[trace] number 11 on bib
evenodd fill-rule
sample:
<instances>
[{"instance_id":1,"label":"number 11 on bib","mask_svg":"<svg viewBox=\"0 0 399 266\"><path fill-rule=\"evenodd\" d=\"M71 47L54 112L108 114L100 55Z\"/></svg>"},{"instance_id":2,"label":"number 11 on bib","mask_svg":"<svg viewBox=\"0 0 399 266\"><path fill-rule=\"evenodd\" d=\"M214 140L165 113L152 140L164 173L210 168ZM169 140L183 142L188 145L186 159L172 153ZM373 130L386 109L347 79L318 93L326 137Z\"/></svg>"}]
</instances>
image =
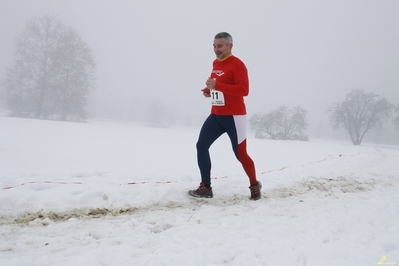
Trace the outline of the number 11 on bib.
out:
<instances>
[{"instance_id":1,"label":"number 11 on bib","mask_svg":"<svg viewBox=\"0 0 399 266\"><path fill-rule=\"evenodd\" d=\"M212 105L217 106L223 106L225 105L225 101L223 92L215 90L211 90L211 95Z\"/></svg>"}]
</instances>

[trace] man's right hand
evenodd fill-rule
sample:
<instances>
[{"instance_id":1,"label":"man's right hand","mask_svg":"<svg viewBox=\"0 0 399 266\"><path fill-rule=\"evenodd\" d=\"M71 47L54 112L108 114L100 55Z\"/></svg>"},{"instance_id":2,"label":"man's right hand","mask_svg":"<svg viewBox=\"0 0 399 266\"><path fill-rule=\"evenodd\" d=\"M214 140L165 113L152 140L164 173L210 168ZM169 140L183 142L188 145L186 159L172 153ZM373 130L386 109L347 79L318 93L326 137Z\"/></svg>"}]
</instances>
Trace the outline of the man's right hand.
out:
<instances>
[{"instance_id":1,"label":"man's right hand","mask_svg":"<svg viewBox=\"0 0 399 266\"><path fill-rule=\"evenodd\" d=\"M210 97L211 96L210 93L210 89L206 88L205 88L200 91L202 91L204 96L206 97Z\"/></svg>"}]
</instances>

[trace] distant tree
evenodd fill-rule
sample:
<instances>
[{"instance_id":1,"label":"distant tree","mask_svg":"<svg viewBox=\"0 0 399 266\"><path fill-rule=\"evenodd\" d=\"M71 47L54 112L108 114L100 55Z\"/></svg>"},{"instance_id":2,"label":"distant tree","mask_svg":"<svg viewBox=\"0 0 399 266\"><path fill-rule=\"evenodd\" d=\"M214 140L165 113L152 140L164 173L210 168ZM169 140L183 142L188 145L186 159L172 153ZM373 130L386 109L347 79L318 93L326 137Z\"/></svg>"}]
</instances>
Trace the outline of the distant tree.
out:
<instances>
[{"instance_id":1,"label":"distant tree","mask_svg":"<svg viewBox=\"0 0 399 266\"><path fill-rule=\"evenodd\" d=\"M55 109L60 116L62 120L67 120L69 115L69 117L82 118L86 119L87 116L84 108L87 104L87 100L90 89L94 87L94 71L95 63L90 49L85 42L83 42L79 34L73 29L69 29L60 37L60 41L55 58L55 67L58 70L55 77L57 86L53 87L57 95L56 99L57 107Z\"/></svg>"},{"instance_id":2,"label":"distant tree","mask_svg":"<svg viewBox=\"0 0 399 266\"><path fill-rule=\"evenodd\" d=\"M353 90L346 95L346 99L342 102L333 104L327 111L331 113L331 122L335 130L343 126L348 132L351 138L353 145L360 145L364 136L368 131L377 127L381 127L384 119L388 119L390 115L392 107L392 104L388 102L385 98L379 98L378 94L371 93L367 93L362 89Z\"/></svg>"},{"instance_id":3,"label":"distant tree","mask_svg":"<svg viewBox=\"0 0 399 266\"><path fill-rule=\"evenodd\" d=\"M268 125L265 125L264 120L265 120L264 117L266 115L259 112L250 117L249 121L250 127L251 130L255 131L255 137L258 138L264 138L264 134L267 134L266 128L264 128Z\"/></svg>"},{"instance_id":4,"label":"distant tree","mask_svg":"<svg viewBox=\"0 0 399 266\"><path fill-rule=\"evenodd\" d=\"M168 109L164 102L158 99L153 99L151 103L148 106L146 114L146 119L150 127L166 127L168 123Z\"/></svg>"},{"instance_id":5,"label":"distant tree","mask_svg":"<svg viewBox=\"0 0 399 266\"><path fill-rule=\"evenodd\" d=\"M250 118L250 128L255 131L255 138L268 138L272 139L293 140L308 140L307 136L302 133L307 127L306 117L307 111L299 107L295 107L291 109L285 106L282 106L277 109L269 113L264 114L258 113L254 115Z\"/></svg>"},{"instance_id":6,"label":"distant tree","mask_svg":"<svg viewBox=\"0 0 399 266\"><path fill-rule=\"evenodd\" d=\"M6 106L12 111L12 115L35 118L82 121L88 117L85 111L88 94L94 85L94 73L95 65L91 50L87 46L76 31L63 25L56 17L46 16L41 18L28 21L25 30L17 39L14 65L8 69L5 84L5 95Z\"/></svg>"},{"instance_id":7,"label":"distant tree","mask_svg":"<svg viewBox=\"0 0 399 266\"><path fill-rule=\"evenodd\" d=\"M396 110L397 115L394 119L393 122L395 126L396 124L396 126L399 130L399 102L395 108L395 112Z\"/></svg>"}]
</instances>

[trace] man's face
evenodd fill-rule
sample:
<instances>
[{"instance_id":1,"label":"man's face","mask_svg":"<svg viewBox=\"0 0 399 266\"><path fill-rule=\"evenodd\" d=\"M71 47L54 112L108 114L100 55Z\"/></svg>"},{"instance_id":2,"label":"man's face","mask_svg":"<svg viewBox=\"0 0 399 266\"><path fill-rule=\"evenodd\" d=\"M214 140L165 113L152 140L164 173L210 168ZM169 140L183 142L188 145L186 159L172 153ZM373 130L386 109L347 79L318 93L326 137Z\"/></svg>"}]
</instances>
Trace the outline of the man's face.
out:
<instances>
[{"instance_id":1,"label":"man's face","mask_svg":"<svg viewBox=\"0 0 399 266\"><path fill-rule=\"evenodd\" d=\"M214 51L218 60L221 60L230 54L231 54L232 47L232 43L228 44L224 38L220 38L222 39L214 39L214 44L213 42L214 50Z\"/></svg>"}]
</instances>

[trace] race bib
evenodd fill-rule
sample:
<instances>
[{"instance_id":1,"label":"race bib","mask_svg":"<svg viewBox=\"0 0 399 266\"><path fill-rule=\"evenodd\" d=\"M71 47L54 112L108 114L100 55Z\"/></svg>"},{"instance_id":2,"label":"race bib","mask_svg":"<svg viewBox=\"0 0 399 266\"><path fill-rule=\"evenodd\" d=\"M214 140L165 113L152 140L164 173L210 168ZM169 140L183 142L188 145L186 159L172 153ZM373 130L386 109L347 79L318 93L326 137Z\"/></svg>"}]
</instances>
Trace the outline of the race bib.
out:
<instances>
[{"instance_id":1,"label":"race bib","mask_svg":"<svg viewBox=\"0 0 399 266\"><path fill-rule=\"evenodd\" d=\"M223 92L215 90L211 90L211 93L212 105L217 106L223 106L225 105L225 101Z\"/></svg>"}]
</instances>

